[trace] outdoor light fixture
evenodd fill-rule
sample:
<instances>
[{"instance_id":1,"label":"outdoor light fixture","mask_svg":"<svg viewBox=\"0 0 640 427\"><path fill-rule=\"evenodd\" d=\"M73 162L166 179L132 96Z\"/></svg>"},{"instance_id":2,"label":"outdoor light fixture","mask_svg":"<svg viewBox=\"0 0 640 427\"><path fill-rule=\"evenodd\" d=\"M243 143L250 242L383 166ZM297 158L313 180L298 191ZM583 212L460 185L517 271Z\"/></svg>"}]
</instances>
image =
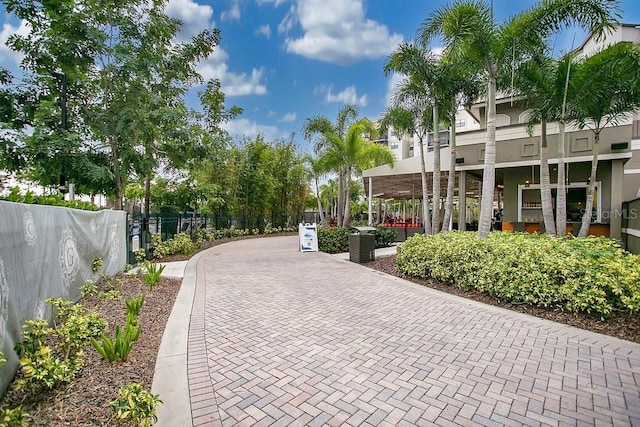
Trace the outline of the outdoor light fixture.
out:
<instances>
[{"instance_id":1,"label":"outdoor light fixture","mask_svg":"<svg viewBox=\"0 0 640 427\"><path fill-rule=\"evenodd\" d=\"M526 179L524 183L525 187L529 187L530 185L530 180Z\"/></svg>"}]
</instances>

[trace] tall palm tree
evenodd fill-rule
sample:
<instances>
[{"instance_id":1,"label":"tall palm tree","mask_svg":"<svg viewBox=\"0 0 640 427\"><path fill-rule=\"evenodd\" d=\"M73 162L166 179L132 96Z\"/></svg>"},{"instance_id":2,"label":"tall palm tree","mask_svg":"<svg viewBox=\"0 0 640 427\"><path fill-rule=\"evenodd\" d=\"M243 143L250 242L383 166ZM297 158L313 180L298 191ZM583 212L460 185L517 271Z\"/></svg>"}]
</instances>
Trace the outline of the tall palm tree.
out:
<instances>
[{"instance_id":1,"label":"tall palm tree","mask_svg":"<svg viewBox=\"0 0 640 427\"><path fill-rule=\"evenodd\" d=\"M586 128L590 129L594 135L591 170L584 215L578 237L585 237L588 233L591 221L595 192L600 134L605 127L611 124L616 125L630 113L640 108L640 46L625 42L621 42L606 48L586 58L581 59L574 64L575 71L569 83L569 102L572 118L581 129Z\"/></svg>"},{"instance_id":2,"label":"tall palm tree","mask_svg":"<svg viewBox=\"0 0 640 427\"><path fill-rule=\"evenodd\" d=\"M445 100L446 78L437 58L431 53L410 42L399 45L386 62L383 69L386 76L392 72L401 73L406 77L394 94L394 105L405 108L413 112L415 127L419 129L422 186L423 190L423 209L425 221L425 233L430 234L437 231L440 218L440 152L439 125L441 120L439 106ZM429 130L432 129L433 151L433 177L432 182L433 196L432 219L428 218L428 192L426 182L426 175L424 138ZM424 115L428 112L431 114L431 118Z\"/></svg>"},{"instance_id":3,"label":"tall palm tree","mask_svg":"<svg viewBox=\"0 0 640 427\"><path fill-rule=\"evenodd\" d=\"M314 148L317 155L319 155L331 146L330 137L336 137L342 140L346 137L347 129L358 119L358 111L356 105L345 105L339 110L335 124L332 124L330 120L323 116L316 116L306 119L303 129L303 137L308 140L315 136L319 136ZM349 194L348 186L345 185L346 177L346 170L340 168L336 170L338 177L338 210L337 214L338 224L343 224L342 216L343 208L348 202Z\"/></svg>"},{"instance_id":4,"label":"tall palm tree","mask_svg":"<svg viewBox=\"0 0 640 427\"><path fill-rule=\"evenodd\" d=\"M556 234L556 226L553 214L548 156L547 123L555 120L559 120L562 114L562 104L564 97L565 82L564 69L558 65L565 62L555 60L545 55L536 55L532 59L521 64L519 68L514 71L514 92L518 95L524 97L530 110L527 120L527 130L532 136L534 126L539 123L541 127L540 152L541 202L546 234ZM558 173L558 182L564 181L564 173ZM558 188L558 194L563 190Z\"/></svg>"},{"instance_id":5,"label":"tall palm tree","mask_svg":"<svg viewBox=\"0 0 640 427\"><path fill-rule=\"evenodd\" d=\"M387 147L373 143L365 135L374 136L377 131L374 124L367 119L362 119L349 126L344 139L335 134L326 135L328 145L322 155L322 161L334 169L344 171L346 189L351 189L351 177L353 173L359 173L365 169L384 164L394 165L395 157L391 150ZM344 206L339 205L339 209L344 209L341 224L344 227L348 226L350 218L350 197L347 196Z\"/></svg>"},{"instance_id":6,"label":"tall palm tree","mask_svg":"<svg viewBox=\"0 0 640 427\"><path fill-rule=\"evenodd\" d=\"M494 22L493 11L486 2L478 0L459 0L452 4L436 10L424 21L419 31L419 39L425 47L437 36L441 36L444 42L446 56L459 59L475 65L484 71L487 85L486 104L486 133L484 167L482 193L478 234L485 238L490 229L493 210L495 179L496 135L496 97L498 73L505 67L517 62L529 52L538 51L544 46L547 37L567 25L575 23L597 34L609 28L618 10L617 2L608 0L548 0L518 15L499 25Z\"/></svg>"},{"instance_id":7,"label":"tall palm tree","mask_svg":"<svg viewBox=\"0 0 640 427\"><path fill-rule=\"evenodd\" d=\"M404 136L411 136L416 135L419 141L421 162L422 206L425 234L431 234L431 222L429 219L428 191L426 167L424 156L424 141L431 126L432 120L432 115L425 105L423 108L424 100L420 97L411 98L412 102L408 99L404 99L405 108L401 107L393 107L387 109L379 121L380 131L385 132L390 128L394 128L399 135ZM397 103L403 104L396 99Z\"/></svg>"}]
</instances>

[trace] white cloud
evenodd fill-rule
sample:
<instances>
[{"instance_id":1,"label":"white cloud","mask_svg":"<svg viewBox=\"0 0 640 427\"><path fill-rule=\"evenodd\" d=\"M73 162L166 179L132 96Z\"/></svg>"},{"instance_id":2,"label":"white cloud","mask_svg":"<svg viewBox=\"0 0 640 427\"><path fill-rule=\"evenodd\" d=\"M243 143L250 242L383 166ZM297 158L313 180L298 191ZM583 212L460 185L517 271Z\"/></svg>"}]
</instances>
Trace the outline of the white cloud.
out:
<instances>
[{"instance_id":1,"label":"white cloud","mask_svg":"<svg viewBox=\"0 0 640 427\"><path fill-rule=\"evenodd\" d=\"M221 13L221 20L224 21L239 21L241 17L241 14L239 0L234 0L230 9Z\"/></svg>"},{"instance_id":2,"label":"white cloud","mask_svg":"<svg viewBox=\"0 0 640 427\"><path fill-rule=\"evenodd\" d=\"M228 96L259 95L267 95L267 89L264 81L264 67L257 68L252 69L250 74L245 73L237 74L229 71L227 62L228 56L222 48L218 47L213 55L203 62L197 67L197 71L201 74L205 81L211 79L216 79L220 80L222 91Z\"/></svg>"},{"instance_id":3,"label":"white cloud","mask_svg":"<svg viewBox=\"0 0 640 427\"><path fill-rule=\"evenodd\" d=\"M254 34L258 35L262 34L262 35L266 36L267 39L269 39L271 35L271 29L270 25L266 24L267 25L263 25L255 29Z\"/></svg>"},{"instance_id":4,"label":"white cloud","mask_svg":"<svg viewBox=\"0 0 640 427\"><path fill-rule=\"evenodd\" d=\"M257 4L261 6L265 4L273 3L274 7L277 7L286 2L288 0L257 0Z\"/></svg>"},{"instance_id":5,"label":"white cloud","mask_svg":"<svg viewBox=\"0 0 640 427\"><path fill-rule=\"evenodd\" d=\"M387 90L385 98L385 103L387 107L392 106L393 101L393 97L397 87L401 84L405 77L405 75L398 73L392 73L390 78L387 82Z\"/></svg>"},{"instance_id":6,"label":"white cloud","mask_svg":"<svg viewBox=\"0 0 640 427\"><path fill-rule=\"evenodd\" d=\"M315 87L313 93L315 95L324 95L325 102L330 103L353 104L361 106L367 106L367 95L358 96L357 91L354 85L349 86L340 92L336 94L333 93L333 87L331 86L320 85Z\"/></svg>"},{"instance_id":7,"label":"white cloud","mask_svg":"<svg viewBox=\"0 0 640 427\"><path fill-rule=\"evenodd\" d=\"M187 40L204 30L213 26L211 21L213 14L213 10L212 6L199 4L191 0L169 0L166 9L166 14L170 17L178 19L184 23L181 29L179 38L182 40Z\"/></svg>"},{"instance_id":8,"label":"white cloud","mask_svg":"<svg viewBox=\"0 0 640 427\"><path fill-rule=\"evenodd\" d=\"M280 130L275 126L265 125L261 125L247 119L242 118L230 121L222 125L222 126L229 134L232 138L237 139L248 138L252 139L262 134L266 141L271 141L288 138L289 134Z\"/></svg>"},{"instance_id":9,"label":"white cloud","mask_svg":"<svg viewBox=\"0 0 640 427\"><path fill-rule=\"evenodd\" d=\"M286 51L313 59L345 65L351 64L361 60L377 58L389 54L403 39L402 34L390 34L387 27L366 17L364 7L363 0L296 0L283 20L278 27L279 32L287 33L298 23L305 33L299 38L286 38L285 45Z\"/></svg>"},{"instance_id":10,"label":"white cloud","mask_svg":"<svg viewBox=\"0 0 640 427\"><path fill-rule=\"evenodd\" d=\"M296 114L294 111L293 113L289 113L285 114L282 118L279 119L279 122L283 123L287 123L294 122L296 119Z\"/></svg>"},{"instance_id":11,"label":"white cloud","mask_svg":"<svg viewBox=\"0 0 640 427\"><path fill-rule=\"evenodd\" d=\"M0 58L3 63L13 62L17 65L19 65L23 57L22 53L11 50L6 44L7 41L10 36L15 34L20 35L26 35L30 33L30 28L26 21L22 20L19 26L17 27L9 23L4 23L0 32Z\"/></svg>"}]
</instances>

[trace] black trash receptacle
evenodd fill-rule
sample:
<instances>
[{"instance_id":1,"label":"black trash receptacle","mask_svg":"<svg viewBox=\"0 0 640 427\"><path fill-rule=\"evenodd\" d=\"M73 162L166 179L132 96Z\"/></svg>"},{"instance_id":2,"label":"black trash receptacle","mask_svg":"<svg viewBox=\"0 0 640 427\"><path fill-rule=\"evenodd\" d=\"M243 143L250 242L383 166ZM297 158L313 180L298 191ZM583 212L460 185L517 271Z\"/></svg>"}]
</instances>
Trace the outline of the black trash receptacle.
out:
<instances>
[{"instance_id":1,"label":"black trash receptacle","mask_svg":"<svg viewBox=\"0 0 640 427\"><path fill-rule=\"evenodd\" d=\"M350 261L352 262L363 263L375 260L375 233L376 229L373 227L353 227L356 231L349 235L349 247Z\"/></svg>"}]
</instances>

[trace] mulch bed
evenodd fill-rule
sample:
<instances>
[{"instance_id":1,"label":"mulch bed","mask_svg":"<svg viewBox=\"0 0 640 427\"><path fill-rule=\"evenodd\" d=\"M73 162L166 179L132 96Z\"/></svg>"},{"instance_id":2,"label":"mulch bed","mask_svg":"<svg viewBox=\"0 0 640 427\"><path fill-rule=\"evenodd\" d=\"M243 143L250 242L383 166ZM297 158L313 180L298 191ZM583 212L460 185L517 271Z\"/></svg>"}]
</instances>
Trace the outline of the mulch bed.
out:
<instances>
[{"instance_id":1,"label":"mulch bed","mask_svg":"<svg viewBox=\"0 0 640 427\"><path fill-rule=\"evenodd\" d=\"M634 342L640 343L640 318L637 314L619 313L613 313L611 317L603 321L600 317L586 314L573 314L557 310L523 304L514 304L499 301L486 294L473 290L463 291L453 286L434 280L403 276L396 270L396 255L379 257L374 261L363 264L368 267L377 270L444 292L488 304L523 313L564 324Z\"/></svg>"},{"instance_id":2,"label":"mulch bed","mask_svg":"<svg viewBox=\"0 0 640 427\"><path fill-rule=\"evenodd\" d=\"M122 283L116 288L121 291L121 298L114 300L101 300L95 295L78 301L88 309L93 310L109 323L105 333L111 337L116 324L121 325L125 323L126 313L125 298L132 298L141 293L146 293L145 301L138 318L143 328L140 337L133 347L126 361L112 363L103 359L91 345L85 347L84 367L70 384L60 387L49 392L32 395L9 390L0 404L4 408L22 407L32 417L29 425L40 426L118 425L112 418L108 403L117 398L119 387L127 383L138 382L147 390L151 389L156 359L165 326L174 304L181 283L181 279L162 278L152 291L148 290L141 276L121 274L115 278Z\"/></svg>"}]
</instances>

